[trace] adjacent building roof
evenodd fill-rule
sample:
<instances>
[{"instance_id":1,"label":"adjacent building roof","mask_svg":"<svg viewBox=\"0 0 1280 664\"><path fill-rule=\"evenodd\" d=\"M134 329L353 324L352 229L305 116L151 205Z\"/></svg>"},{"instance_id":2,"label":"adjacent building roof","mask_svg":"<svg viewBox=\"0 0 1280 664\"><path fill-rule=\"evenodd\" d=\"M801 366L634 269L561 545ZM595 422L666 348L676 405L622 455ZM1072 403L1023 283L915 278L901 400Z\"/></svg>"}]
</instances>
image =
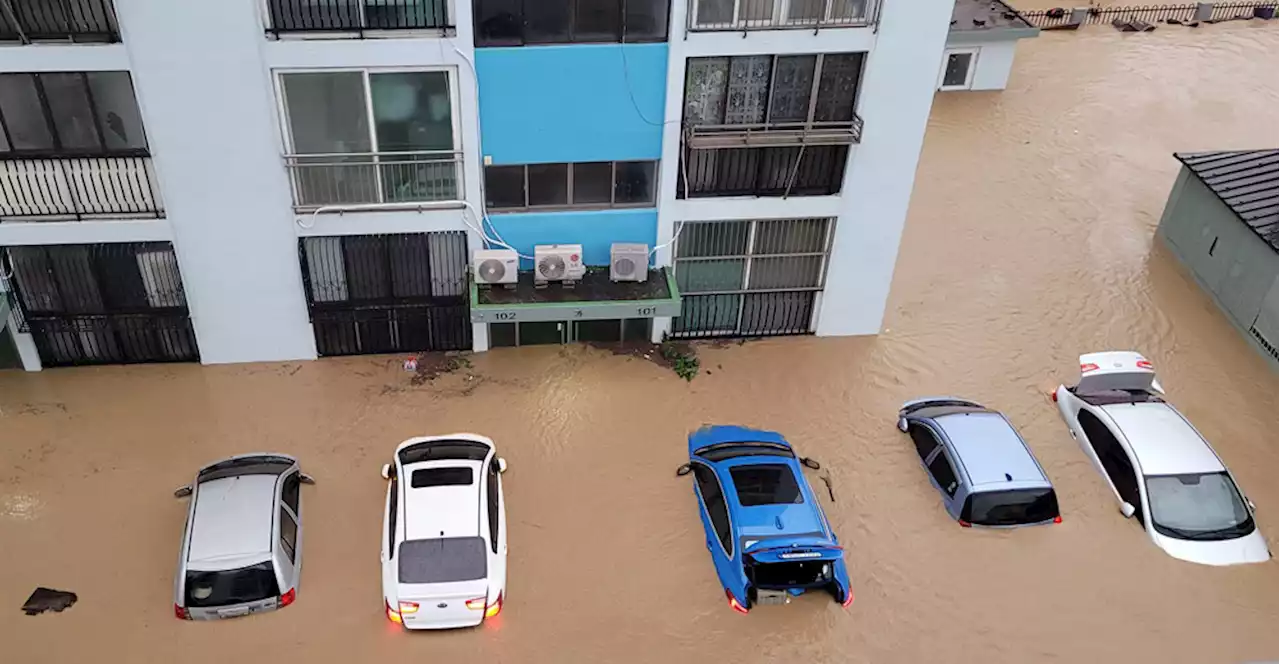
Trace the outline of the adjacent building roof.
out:
<instances>
[{"instance_id":1,"label":"adjacent building roof","mask_svg":"<svg viewBox=\"0 0 1280 664\"><path fill-rule=\"evenodd\" d=\"M1280 149L1264 150L1202 152L1192 153L1174 153L1175 157L1258 235L1276 250L1280 233L1280 218L1278 214L1280 198Z\"/></svg>"},{"instance_id":2,"label":"adjacent building roof","mask_svg":"<svg viewBox=\"0 0 1280 664\"><path fill-rule=\"evenodd\" d=\"M955 42L960 33L971 38L964 41L975 41L981 38L1000 39L1013 39L1036 36L1039 31L1013 8L1002 0L956 0L951 23L951 41Z\"/></svg>"}]
</instances>

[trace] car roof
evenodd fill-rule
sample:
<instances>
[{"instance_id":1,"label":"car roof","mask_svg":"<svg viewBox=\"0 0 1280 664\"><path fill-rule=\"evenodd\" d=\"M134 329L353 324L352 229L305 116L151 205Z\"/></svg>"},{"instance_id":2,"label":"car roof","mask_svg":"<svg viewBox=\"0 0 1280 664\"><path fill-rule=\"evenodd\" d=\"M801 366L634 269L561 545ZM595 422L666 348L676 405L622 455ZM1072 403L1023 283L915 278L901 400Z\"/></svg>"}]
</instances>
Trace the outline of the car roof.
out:
<instances>
[{"instance_id":1,"label":"car roof","mask_svg":"<svg viewBox=\"0 0 1280 664\"><path fill-rule=\"evenodd\" d=\"M416 463L403 466L403 481L401 485L404 499L403 503L406 540L478 536L480 532L480 490L482 478L483 462L455 459L447 459ZM471 468L473 472L473 482L468 485L413 488L411 478L415 470L459 467Z\"/></svg>"},{"instance_id":2,"label":"car roof","mask_svg":"<svg viewBox=\"0 0 1280 664\"><path fill-rule=\"evenodd\" d=\"M1102 410L1113 420L1128 441L1145 475L1153 475L1216 472L1226 469L1211 447L1185 419L1168 403L1133 403L1102 406Z\"/></svg>"},{"instance_id":3,"label":"car roof","mask_svg":"<svg viewBox=\"0 0 1280 664\"><path fill-rule=\"evenodd\" d=\"M195 495L194 512L187 558L189 563L203 563L207 567L211 563L227 561L226 569L242 566L244 558L252 556L264 557L271 552L273 519L275 514L275 488L279 475L253 474L207 481L199 484Z\"/></svg>"},{"instance_id":4,"label":"car roof","mask_svg":"<svg viewBox=\"0 0 1280 664\"><path fill-rule=\"evenodd\" d=\"M1046 477L1016 432L1001 414L990 411L976 411L950 414L938 417L933 420L944 432L969 477L971 484L975 486L993 483L1048 481Z\"/></svg>"},{"instance_id":5,"label":"car roof","mask_svg":"<svg viewBox=\"0 0 1280 664\"><path fill-rule=\"evenodd\" d=\"M819 533L826 536L813 495L798 463L792 458L769 456L736 458L713 464L724 488L733 523L741 537L759 538ZM798 504L776 504L744 506L740 503L731 473L731 469L761 465L784 465L793 473L805 502Z\"/></svg>"}]
</instances>

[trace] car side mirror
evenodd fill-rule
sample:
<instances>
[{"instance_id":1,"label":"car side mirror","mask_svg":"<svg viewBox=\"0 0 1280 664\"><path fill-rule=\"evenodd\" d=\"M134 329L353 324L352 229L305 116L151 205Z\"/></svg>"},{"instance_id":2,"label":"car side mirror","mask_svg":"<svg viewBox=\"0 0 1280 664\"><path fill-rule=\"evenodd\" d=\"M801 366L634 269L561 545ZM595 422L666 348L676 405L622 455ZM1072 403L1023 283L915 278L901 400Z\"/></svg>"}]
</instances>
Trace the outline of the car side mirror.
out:
<instances>
[{"instance_id":1,"label":"car side mirror","mask_svg":"<svg viewBox=\"0 0 1280 664\"><path fill-rule=\"evenodd\" d=\"M504 458L500 457L497 459L498 463L498 467L499 473L505 473L507 470L507 463Z\"/></svg>"},{"instance_id":2,"label":"car side mirror","mask_svg":"<svg viewBox=\"0 0 1280 664\"><path fill-rule=\"evenodd\" d=\"M302 484L312 485L316 484L314 478L309 475L305 473L299 473L299 479Z\"/></svg>"},{"instance_id":3,"label":"car side mirror","mask_svg":"<svg viewBox=\"0 0 1280 664\"><path fill-rule=\"evenodd\" d=\"M383 479L388 480L391 478L391 468L390 464L383 464L381 471L381 475Z\"/></svg>"},{"instance_id":4,"label":"car side mirror","mask_svg":"<svg viewBox=\"0 0 1280 664\"><path fill-rule=\"evenodd\" d=\"M1248 510L1252 513L1256 511L1256 507L1254 503L1251 499L1246 498L1245 500Z\"/></svg>"},{"instance_id":5,"label":"car side mirror","mask_svg":"<svg viewBox=\"0 0 1280 664\"><path fill-rule=\"evenodd\" d=\"M1126 519L1131 518L1135 515L1136 511L1135 506L1127 502L1122 502L1120 506L1120 512Z\"/></svg>"},{"instance_id":6,"label":"car side mirror","mask_svg":"<svg viewBox=\"0 0 1280 664\"><path fill-rule=\"evenodd\" d=\"M178 488L174 491L173 495L177 498L184 498L189 497L193 492L193 488L189 485Z\"/></svg>"},{"instance_id":7,"label":"car side mirror","mask_svg":"<svg viewBox=\"0 0 1280 664\"><path fill-rule=\"evenodd\" d=\"M681 466L677 469L676 474L679 478L687 475L692 471L692 465L687 463Z\"/></svg>"},{"instance_id":8,"label":"car side mirror","mask_svg":"<svg viewBox=\"0 0 1280 664\"><path fill-rule=\"evenodd\" d=\"M821 470L821 464L817 461L813 459L806 457L800 457L800 463L806 467L815 470Z\"/></svg>"}]
</instances>

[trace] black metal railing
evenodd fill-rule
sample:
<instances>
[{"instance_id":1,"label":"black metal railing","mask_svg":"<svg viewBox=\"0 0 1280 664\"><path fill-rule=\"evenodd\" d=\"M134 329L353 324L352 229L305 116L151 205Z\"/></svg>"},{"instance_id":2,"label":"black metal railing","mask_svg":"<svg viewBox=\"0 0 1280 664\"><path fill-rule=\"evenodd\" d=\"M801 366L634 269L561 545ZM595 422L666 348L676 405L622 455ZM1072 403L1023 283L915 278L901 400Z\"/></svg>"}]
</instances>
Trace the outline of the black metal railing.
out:
<instances>
[{"instance_id":1,"label":"black metal railing","mask_svg":"<svg viewBox=\"0 0 1280 664\"><path fill-rule=\"evenodd\" d=\"M38 41L63 41L99 43L119 41L119 32L112 0L0 0L0 41L17 41L23 43Z\"/></svg>"},{"instance_id":2,"label":"black metal railing","mask_svg":"<svg viewBox=\"0 0 1280 664\"><path fill-rule=\"evenodd\" d=\"M1272 19L1276 17L1278 2L1230 2L1214 3L1210 16L1210 21L1221 21L1241 19L1261 18Z\"/></svg>"},{"instance_id":3,"label":"black metal railing","mask_svg":"<svg viewBox=\"0 0 1280 664\"><path fill-rule=\"evenodd\" d=\"M451 305L412 305L340 310L313 311L312 319L318 354L324 356L434 351L470 350L472 345L469 307L465 302Z\"/></svg>"},{"instance_id":4,"label":"black metal railing","mask_svg":"<svg viewBox=\"0 0 1280 664\"><path fill-rule=\"evenodd\" d=\"M314 0L268 0L270 23L267 30L269 34L316 32L356 32L362 35L366 31L393 30L445 30L453 28L448 13L447 0L328 0L321 2Z\"/></svg>"},{"instance_id":5,"label":"black metal railing","mask_svg":"<svg viewBox=\"0 0 1280 664\"><path fill-rule=\"evenodd\" d=\"M0 158L0 223L17 219L59 217L80 220L91 217L141 217L158 218L164 216L164 209L150 156L74 157L52 155L39 158Z\"/></svg>"},{"instance_id":6,"label":"black metal railing","mask_svg":"<svg viewBox=\"0 0 1280 664\"><path fill-rule=\"evenodd\" d=\"M113 314L32 319L28 324L43 366L78 366L102 364L119 364L196 361L199 356L191 320L187 315L161 315Z\"/></svg>"},{"instance_id":7,"label":"black metal railing","mask_svg":"<svg viewBox=\"0 0 1280 664\"><path fill-rule=\"evenodd\" d=\"M1200 4L1196 3L1097 7L1092 7L1076 12L1067 8L1019 11L1020 15L1032 25L1042 29L1056 29L1073 28L1084 25L1110 24L1139 21L1153 24L1170 22L1183 23L1202 21L1216 22L1240 19L1263 18L1267 19L1276 18L1277 2L1273 0L1254 0Z\"/></svg>"},{"instance_id":8,"label":"black metal railing","mask_svg":"<svg viewBox=\"0 0 1280 664\"><path fill-rule=\"evenodd\" d=\"M681 160L677 181L677 198L688 198L728 196L759 196L774 197L839 194L843 181L849 148L844 145L686 150Z\"/></svg>"}]
</instances>

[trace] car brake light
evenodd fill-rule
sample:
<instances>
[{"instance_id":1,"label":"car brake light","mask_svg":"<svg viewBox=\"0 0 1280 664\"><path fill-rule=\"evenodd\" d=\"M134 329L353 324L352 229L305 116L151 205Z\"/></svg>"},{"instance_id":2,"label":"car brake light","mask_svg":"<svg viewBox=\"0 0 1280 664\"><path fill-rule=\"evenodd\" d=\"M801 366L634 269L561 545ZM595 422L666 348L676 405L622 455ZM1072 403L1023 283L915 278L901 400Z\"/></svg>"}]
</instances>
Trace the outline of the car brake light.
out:
<instances>
[{"instance_id":1,"label":"car brake light","mask_svg":"<svg viewBox=\"0 0 1280 664\"><path fill-rule=\"evenodd\" d=\"M186 620L190 620L190 615L187 610L183 607L176 603L174 605L174 614L177 619Z\"/></svg>"},{"instance_id":2,"label":"car brake light","mask_svg":"<svg viewBox=\"0 0 1280 664\"><path fill-rule=\"evenodd\" d=\"M389 602L386 605L386 615L391 622L399 624L402 623L402 618L395 608L392 607Z\"/></svg>"},{"instance_id":3,"label":"car brake light","mask_svg":"<svg viewBox=\"0 0 1280 664\"><path fill-rule=\"evenodd\" d=\"M1080 370L1082 374L1097 370L1101 367L1094 363L1085 363L1080 365Z\"/></svg>"},{"instance_id":4,"label":"car brake light","mask_svg":"<svg viewBox=\"0 0 1280 664\"><path fill-rule=\"evenodd\" d=\"M1057 390L1054 390L1051 394L1051 399L1054 403L1058 402L1058 395Z\"/></svg>"},{"instance_id":5,"label":"car brake light","mask_svg":"<svg viewBox=\"0 0 1280 664\"><path fill-rule=\"evenodd\" d=\"M485 607L485 614L484 616L486 619L495 617L501 612L503 605L503 593L500 592L494 603Z\"/></svg>"},{"instance_id":6,"label":"car brake light","mask_svg":"<svg viewBox=\"0 0 1280 664\"><path fill-rule=\"evenodd\" d=\"M296 597L296 589L290 589L289 591L280 596L279 603L281 607L286 607L292 604Z\"/></svg>"},{"instance_id":7,"label":"car brake light","mask_svg":"<svg viewBox=\"0 0 1280 664\"><path fill-rule=\"evenodd\" d=\"M742 614L748 614L749 609L739 603L730 590L726 589L725 593L731 608L735 611Z\"/></svg>"},{"instance_id":8,"label":"car brake light","mask_svg":"<svg viewBox=\"0 0 1280 664\"><path fill-rule=\"evenodd\" d=\"M415 602L400 601L398 604L400 614L412 614L417 612L419 608L419 604Z\"/></svg>"},{"instance_id":9,"label":"car brake light","mask_svg":"<svg viewBox=\"0 0 1280 664\"><path fill-rule=\"evenodd\" d=\"M1059 515L1054 517L1053 522L1053 523L1058 524L1062 523L1062 517Z\"/></svg>"},{"instance_id":10,"label":"car brake light","mask_svg":"<svg viewBox=\"0 0 1280 664\"><path fill-rule=\"evenodd\" d=\"M851 588L846 592L846 597L842 603L842 608L847 608L853 603L854 599L854 595Z\"/></svg>"},{"instance_id":11,"label":"car brake light","mask_svg":"<svg viewBox=\"0 0 1280 664\"><path fill-rule=\"evenodd\" d=\"M1153 364L1147 360L1143 359L1136 362L1136 366L1143 369L1154 370Z\"/></svg>"},{"instance_id":12,"label":"car brake light","mask_svg":"<svg viewBox=\"0 0 1280 664\"><path fill-rule=\"evenodd\" d=\"M486 608L486 597L480 597L472 599L466 601L466 607L471 610L481 610Z\"/></svg>"},{"instance_id":13,"label":"car brake light","mask_svg":"<svg viewBox=\"0 0 1280 664\"><path fill-rule=\"evenodd\" d=\"M962 519L958 519L958 524L963 527L971 527L972 525L971 523L967 521Z\"/></svg>"}]
</instances>

